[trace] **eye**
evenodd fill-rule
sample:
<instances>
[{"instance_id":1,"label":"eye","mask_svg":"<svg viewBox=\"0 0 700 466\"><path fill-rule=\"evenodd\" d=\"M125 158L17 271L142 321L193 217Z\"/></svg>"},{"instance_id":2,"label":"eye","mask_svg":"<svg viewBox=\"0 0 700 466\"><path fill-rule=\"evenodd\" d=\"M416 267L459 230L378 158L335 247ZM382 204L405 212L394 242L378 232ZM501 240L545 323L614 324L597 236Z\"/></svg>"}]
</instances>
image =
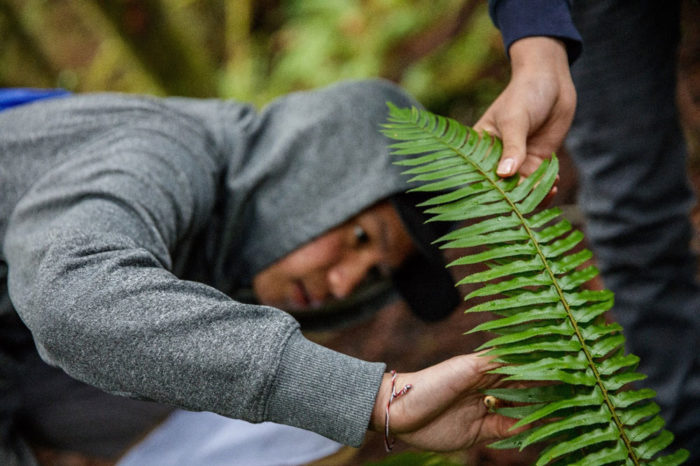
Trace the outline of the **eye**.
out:
<instances>
[{"instance_id":1,"label":"eye","mask_svg":"<svg viewBox=\"0 0 700 466\"><path fill-rule=\"evenodd\" d=\"M355 244L359 246L363 245L368 243L370 239L369 236L363 227L357 224L353 228L353 232L355 239L356 243Z\"/></svg>"}]
</instances>

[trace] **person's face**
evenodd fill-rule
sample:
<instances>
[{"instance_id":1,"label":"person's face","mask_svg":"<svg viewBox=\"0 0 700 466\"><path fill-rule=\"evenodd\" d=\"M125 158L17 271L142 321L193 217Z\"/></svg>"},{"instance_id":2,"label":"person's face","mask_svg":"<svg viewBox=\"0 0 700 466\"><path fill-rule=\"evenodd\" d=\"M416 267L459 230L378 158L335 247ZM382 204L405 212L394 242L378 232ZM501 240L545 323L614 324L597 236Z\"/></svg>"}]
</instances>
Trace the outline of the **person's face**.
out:
<instances>
[{"instance_id":1,"label":"person's face","mask_svg":"<svg viewBox=\"0 0 700 466\"><path fill-rule=\"evenodd\" d=\"M253 290L261 304L273 306L290 311L318 307L333 299L341 299L348 296L374 267L384 275L399 266L414 249L412 241L392 204L386 201L364 211L348 221L302 246L260 272L253 278Z\"/></svg>"}]
</instances>

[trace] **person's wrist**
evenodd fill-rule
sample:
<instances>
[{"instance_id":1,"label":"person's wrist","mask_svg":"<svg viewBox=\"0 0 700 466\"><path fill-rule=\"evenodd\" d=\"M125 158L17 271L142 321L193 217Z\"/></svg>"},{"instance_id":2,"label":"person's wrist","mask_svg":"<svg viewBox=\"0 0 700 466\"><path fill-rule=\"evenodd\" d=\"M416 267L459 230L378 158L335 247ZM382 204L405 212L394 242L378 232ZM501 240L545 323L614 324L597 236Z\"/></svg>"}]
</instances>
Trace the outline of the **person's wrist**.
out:
<instances>
[{"instance_id":1,"label":"person's wrist","mask_svg":"<svg viewBox=\"0 0 700 466\"><path fill-rule=\"evenodd\" d=\"M370 419L369 430L380 432L384 432L385 409L391 393L391 383L392 375L386 372L383 376L382 381L378 390L374 405Z\"/></svg>"},{"instance_id":2,"label":"person's wrist","mask_svg":"<svg viewBox=\"0 0 700 466\"><path fill-rule=\"evenodd\" d=\"M543 36L534 36L520 39L514 42L509 49L509 53L511 60L511 66L514 73L521 69L546 69L550 66L569 68L566 47L563 41L553 37Z\"/></svg>"},{"instance_id":3,"label":"person's wrist","mask_svg":"<svg viewBox=\"0 0 700 466\"><path fill-rule=\"evenodd\" d=\"M380 420L383 414L384 421L383 426L385 447L387 452L391 451L394 441L391 434L391 428L390 424L391 418L391 405L395 400L404 396L413 388L412 384L406 384L398 389L396 385L399 374L393 369L390 374L384 374L380 388L379 393L386 393L386 390L382 390L386 385L389 390L388 396L378 396L375 402L370 428L377 430L380 425Z\"/></svg>"}]
</instances>

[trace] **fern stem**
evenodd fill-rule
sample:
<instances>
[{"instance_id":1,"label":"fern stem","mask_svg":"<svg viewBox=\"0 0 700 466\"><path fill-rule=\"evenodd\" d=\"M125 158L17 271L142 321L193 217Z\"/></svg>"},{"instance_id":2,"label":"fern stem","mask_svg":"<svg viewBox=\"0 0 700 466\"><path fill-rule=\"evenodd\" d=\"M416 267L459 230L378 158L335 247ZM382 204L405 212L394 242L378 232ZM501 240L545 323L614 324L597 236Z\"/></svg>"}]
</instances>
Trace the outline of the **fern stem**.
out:
<instances>
[{"instance_id":1,"label":"fern stem","mask_svg":"<svg viewBox=\"0 0 700 466\"><path fill-rule=\"evenodd\" d=\"M463 152L461 147L455 146L443 139L442 142L456 152L468 163L475 167L478 172L482 174L501 195L504 200L509 204L531 239L538 255L551 279L561 302L564 306L570 323L580 344L588 364L594 375L598 386L601 391L605 403L608 409L628 452L628 456L636 466L640 466L640 462L632 446L632 442L625 433L624 425L619 418L606 389L601 376L597 369L593 356L587 348L585 340L562 289L558 283L556 275L548 265L546 257L532 230L528 225L525 217L511 200L496 182L483 171L479 165L470 159L469 155ZM436 136L427 131L428 136Z\"/></svg>"},{"instance_id":2,"label":"fern stem","mask_svg":"<svg viewBox=\"0 0 700 466\"><path fill-rule=\"evenodd\" d=\"M614 407L596 365L593 357L587 348L585 340L571 310L569 303L568 303L552 269L548 266L546 258L539 243L535 238L534 234L525 221L525 217L520 212L515 205L505 194L496 183L492 183L501 193L506 200L512 207L517 216L521 219L523 226L530 237L543 264L561 301L564 306L570 323L580 344L589 366L594 374L597 384L602 393L605 402L627 449L630 458L636 466L640 464L630 440L627 436L623 424L617 415Z\"/></svg>"},{"instance_id":3,"label":"fern stem","mask_svg":"<svg viewBox=\"0 0 700 466\"><path fill-rule=\"evenodd\" d=\"M680 449L673 454L652 459L672 442L674 435L663 429L663 420L656 415L660 408L656 403L640 403L655 396L651 389L625 391L621 387L644 376L635 371L639 357L624 354L624 337L618 324L601 324L600 315L610 309L612 294L609 290L585 290L582 285L599 273L595 267L578 268L592 257L588 249L571 252L584 236L565 219L553 224L561 212L557 209L536 210L555 182L558 163L554 154L528 178L501 178L494 172L503 152L499 139L463 126L456 121L414 108L400 109L389 102L390 117L382 132L397 142L391 146L393 154L414 156L396 163L409 167L404 173L413 177L408 182L424 181L415 191L439 193L420 205L432 221L476 220L475 224L459 229L440 238L444 248L469 248L486 245L487 251L471 252L447 265L486 263L488 270L471 273L457 283L482 283L466 297L505 295L480 304L464 312L494 311L505 317L478 326L471 331L495 330L500 336L481 346L511 363L492 372L510 375L508 380L538 380L561 381L563 385L525 389L491 389L486 393L516 402L536 403L502 412L506 416L520 418L516 425L520 426L544 419L557 412L562 412L563 419L530 429L491 445L495 448L522 448L560 434L565 441L551 446L542 453L537 464L572 460L577 464L622 464L638 466L642 464L682 464L689 456L688 450ZM575 396L566 395L572 389Z\"/></svg>"}]
</instances>

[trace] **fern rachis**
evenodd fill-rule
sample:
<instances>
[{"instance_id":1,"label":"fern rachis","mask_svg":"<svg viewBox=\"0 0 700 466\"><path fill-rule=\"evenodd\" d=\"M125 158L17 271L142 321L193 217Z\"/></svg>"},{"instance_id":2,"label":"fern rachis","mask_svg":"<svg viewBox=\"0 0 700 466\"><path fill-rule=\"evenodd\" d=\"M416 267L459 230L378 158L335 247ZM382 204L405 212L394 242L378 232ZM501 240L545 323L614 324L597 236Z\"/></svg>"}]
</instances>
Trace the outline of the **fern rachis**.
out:
<instances>
[{"instance_id":1,"label":"fern rachis","mask_svg":"<svg viewBox=\"0 0 700 466\"><path fill-rule=\"evenodd\" d=\"M391 147L419 191L436 194L421 205L433 221L472 222L440 238L442 248L465 248L469 253L448 265L483 264L485 269L462 278L457 284L473 283L480 286L464 298L489 298L465 312L491 311L500 317L475 327L472 331L490 331L499 335L482 346L505 365L494 370L510 380L543 382L547 385L520 389L493 389L486 393L520 405L499 410L503 414L521 419L516 425L533 425L527 431L493 445L497 448L523 447L544 440L554 441L543 451L537 464L681 464L689 454L683 449L667 456L659 455L674 439L663 427L652 389L626 390L627 385L645 377L637 372L638 357L624 353L624 338L620 325L605 322L603 314L612 307L613 297L609 290L585 290L584 285L598 274L595 267L586 265L593 254L579 246L584 237L555 208L536 210L553 186L559 169L556 156L544 161L534 173L525 179L499 177L495 171L502 152L500 141L486 134L481 135L455 121L418 109L400 109L390 104L390 116L382 131L397 142Z\"/></svg>"}]
</instances>

